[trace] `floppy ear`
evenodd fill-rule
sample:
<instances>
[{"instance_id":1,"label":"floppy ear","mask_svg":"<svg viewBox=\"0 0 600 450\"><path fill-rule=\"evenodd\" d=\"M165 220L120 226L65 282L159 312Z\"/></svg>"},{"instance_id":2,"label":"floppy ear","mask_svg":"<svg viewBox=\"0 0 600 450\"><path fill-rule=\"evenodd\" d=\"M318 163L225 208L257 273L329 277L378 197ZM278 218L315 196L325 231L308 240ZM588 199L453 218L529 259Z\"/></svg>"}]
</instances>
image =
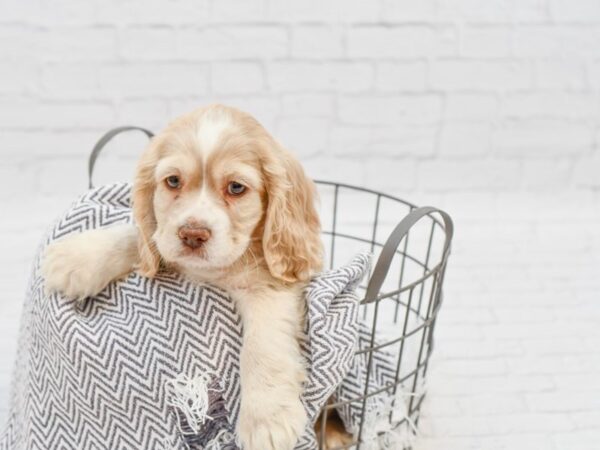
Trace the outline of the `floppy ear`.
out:
<instances>
[{"instance_id":1,"label":"floppy ear","mask_svg":"<svg viewBox=\"0 0 600 450\"><path fill-rule=\"evenodd\" d=\"M320 231L320 221L315 207L316 193L316 186L305 174L299 162L289 153L278 144L274 143L268 159L263 165L266 181L267 204L263 240L263 248L265 259L271 273L274 277L287 282L307 281L316 272L321 271L323 252Z\"/></svg>"},{"instance_id":2,"label":"floppy ear","mask_svg":"<svg viewBox=\"0 0 600 450\"><path fill-rule=\"evenodd\" d=\"M159 269L160 265L160 256L155 243L152 237L156 229L156 219L154 213L153 203L154 191L156 187L156 183L154 177L154 173L158 159L158 138L154 137L142 156L138 164L133 187L133 215L138 228L138 248L140 259L140 266L139 270L142 275L149 277L155 276Z\"/></svg>"}]
</instances>

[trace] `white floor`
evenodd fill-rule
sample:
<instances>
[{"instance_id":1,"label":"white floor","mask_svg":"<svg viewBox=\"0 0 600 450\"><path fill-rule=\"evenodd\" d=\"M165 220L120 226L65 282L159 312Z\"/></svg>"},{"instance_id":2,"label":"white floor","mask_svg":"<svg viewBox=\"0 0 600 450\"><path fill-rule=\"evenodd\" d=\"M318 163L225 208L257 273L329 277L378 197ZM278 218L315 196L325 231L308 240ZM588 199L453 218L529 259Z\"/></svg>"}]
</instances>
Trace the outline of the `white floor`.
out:
<instances>
[{"instance_id":1,"label":"white floor","mask_svg":"<svg viewBox=\"0 0 600 450\"><path fill-rule=\"evenodd\" d=\"M596 198L566 195L523 198L500 197L491 202L465 197L440 197L439 204L454 216L456 224L455 242L446 280L445 300L436 331L436 345L429 377L429 389L416 450L494 450L498 449L551 450L598 449L600 444L600 210ZM6 420L8 391L15 350L20 311L32 256L43 231L57 214L69 204L68 198L14 203L4 200L0 230L0 331L0 424Z\"/></svg>"}]
</instances>

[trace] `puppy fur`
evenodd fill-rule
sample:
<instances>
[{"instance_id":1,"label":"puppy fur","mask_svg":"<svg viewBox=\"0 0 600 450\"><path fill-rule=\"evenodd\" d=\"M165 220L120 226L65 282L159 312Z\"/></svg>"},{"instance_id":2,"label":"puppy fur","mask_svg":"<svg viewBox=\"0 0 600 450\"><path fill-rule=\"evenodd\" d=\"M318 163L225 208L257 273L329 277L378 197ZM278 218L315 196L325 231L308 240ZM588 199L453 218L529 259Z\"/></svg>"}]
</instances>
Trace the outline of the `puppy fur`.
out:
<instances>
[{"instance_id":1,"label":"puppy fur","mask_svg":"<svg viewBox=\"0 0 600 450\"><path fill-rule=\"evenodd\" d=\"M237 433L244 450L290 450L307 425L307 418L299 397L306 374L297 339L304 319L302 289L313 274L321 270L322 250L319 219L315 207L315 188L296 159L285 149L250 115L229 107L214 105L192 112L177 119L153 139L141 157L133 185L133 212L136 226L120 226L83 232L51 244L46 251L43 267L47 290L61 292L71 298L83 298L97 294L109 283L135 269L145 276L154 277L160 270L177 271L196 282L214 284L228 291L236 303L243 322L244 335L241 356L241 407Z\"/></svg>"}]
</instances>

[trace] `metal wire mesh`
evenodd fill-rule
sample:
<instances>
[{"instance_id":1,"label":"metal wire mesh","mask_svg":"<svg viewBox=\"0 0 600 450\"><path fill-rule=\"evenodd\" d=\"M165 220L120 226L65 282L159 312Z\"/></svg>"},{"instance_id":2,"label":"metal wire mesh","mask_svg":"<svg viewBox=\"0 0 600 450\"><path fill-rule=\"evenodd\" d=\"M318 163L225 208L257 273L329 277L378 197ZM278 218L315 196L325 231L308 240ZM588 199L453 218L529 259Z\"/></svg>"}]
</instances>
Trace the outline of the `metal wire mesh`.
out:
<instances>
[{"instance_id":1,"label":"metal wire mesh","mask_svg":"<svg viewBox=\"0 0 600 450\"><path fill-rule=\"evenodd\" d=\"M321 200L321 217L328 264L331 268L348 260L357 252L367 250L372 252L377 263L358 291L362 295L360 317L369 334L360 341L354 358L363 358L367 365L366 376L360 394L325 406L316 427L320 436L320 448L324 448L324 437L329 411L351 405L360 408L360 416L354 430L354 442L334 448L373 448L373 436L365 417L368 400L374 396L389 395L391 402L396 402L398 391L402 390L408 401L392 405L395 413L390 413L387 419L388 430L401 430L415 436L425 393L424 385L429 359L433 349L434 328L442 300L442 288L453 232L452 220L445 212L429 207L421 208L398 198L375 191L343 184L317 181ZM387 380L384 386L375 389L369 379L374 359L383 356L392 362L395 368L392 378ZM410 444L402 444L403 448L410 448Z\"/></svg>"}]
</instances>

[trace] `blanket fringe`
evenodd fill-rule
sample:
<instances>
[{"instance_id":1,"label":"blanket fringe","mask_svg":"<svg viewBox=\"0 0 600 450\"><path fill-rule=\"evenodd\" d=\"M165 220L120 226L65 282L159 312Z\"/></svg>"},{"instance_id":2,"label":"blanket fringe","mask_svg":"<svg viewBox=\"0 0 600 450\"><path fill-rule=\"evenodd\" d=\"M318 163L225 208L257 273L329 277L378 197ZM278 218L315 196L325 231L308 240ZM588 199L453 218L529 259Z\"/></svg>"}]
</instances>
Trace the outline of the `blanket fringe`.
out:
<instances>
[{"instance_id":1,"label":"blanket fringe","mask_svg":"<svg viewBox=\"0 0 600 450\"><path fill-rule=\"evenodd\" d=\"M209 404L209 392L208 384L212 376L210 373L204 373L193 377L189 377L185 374L181 373L174 378L165 382L167 390L170 394L168 401L170 406L178 409L184 416L193 434L198 434L206 421L213 418L208 414ZM190 434L190 432L184 432L178 422L179 431L183 434Z\"/></svg>"},{"instance_id":2,"label":"blanket fringe","mask_svg":"<svg viewBox=\"0 0 600 450\"><path fill-rule=\"evenodd\" d=\"M365 413L363 428L366 432L363 436L365 450L395 450L412 448L415 440L418 435L418 431L414 422L408 413L410 398L421 396L426 390L426 386L421 382L414 393L403 390L401 385L397 390L395 397L391 397L380 399L380 403L373 405ZM405 424L394 428L392 424L401 422L402 420Z\"/></svg>"},{"instance_id":3,"label":"blanket fringe","mask_svg":"<svg viewBox=\"0 0 600 450\"><path fill-rule=\"evenodd\" d=\"M235 436L230 431L226 430L221 430L215 437L215 438L208 442L204 448L204 450L221 450L225 448L225 446L229 445L235 441Z\"/></svg>"}]
</instances>

